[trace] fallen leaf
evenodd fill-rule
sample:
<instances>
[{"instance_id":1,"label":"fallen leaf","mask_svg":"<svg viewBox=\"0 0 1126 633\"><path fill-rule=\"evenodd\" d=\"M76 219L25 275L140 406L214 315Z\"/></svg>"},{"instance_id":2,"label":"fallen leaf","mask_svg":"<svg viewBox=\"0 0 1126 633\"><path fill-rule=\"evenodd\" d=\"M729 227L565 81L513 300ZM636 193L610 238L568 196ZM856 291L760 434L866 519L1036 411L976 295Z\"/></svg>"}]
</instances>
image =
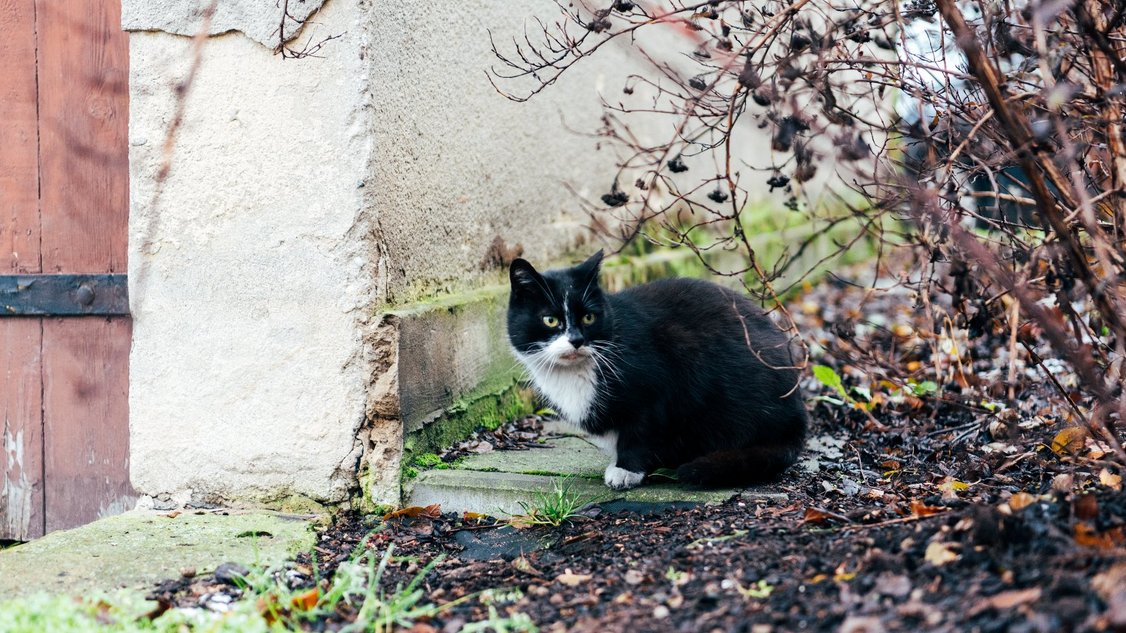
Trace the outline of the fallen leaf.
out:
<instances>
[{"instance_id":1,"label":"fallen leaf","mask_svg":"<svg viewBox=\"0 0 1126 633\"><path fill-rule=\"evenodd\" d=\"M488 515L483 514L474 512L467 511L463 513L463 521L469 522L472 521L478 522L487 519Z\"/></svg>"},{"instance_id":2,"label":"fallen leaf","mask_svg":"<svg viewBox=\"0 0 1126 633\"><path fill-rule=\"evenodd\" d=\"M437 519L441 516L440 504L433 504L423 507L415 506L404 508L387 513L384 517L384 520L400 517Z\"/></svg>"},{"instance_id":3,"label":"fallen leaf","mask_svg":"<svg viewBox=\"0 0 1126 633\"><path fill-rule=\"evenodd\" d=\"M1107 468L1103 468L1099 474L1099 479L1101 484L1116 491L1121 490L1122 482L1121 476L1110 472Z\"/></svg>"},{"instance_id":4,"label":"fallen leaf","mask_svg":"<svg viewBox=\"0 0 1126 633\"><path fill-rule=\"evenodd\" d=\"M1026 492L1020 491L1015 493L1014 493L1008 501L1009 507L1014 511L1020 511L1032 504L1036 501L1036 497L1033 495Z\"/></svg>"},{"instance_id":5,"label":"fallen leaf","mask_svg":"<svg viewBox=\"0 0 1126 633\"><path fill-rule=\"evenodd\" d=\"M535 568L525 556L521 555L512 561L512 567L521 572L534 576L543 576L542 572Z\"/></svg>"},{"instance_id":6,"label":"fallen leaf","mask_svg":"<svg viewBox=\"0 0 1126 633\"><path fill-rule=\"evenodd\" d=\"M1075 525L1074 531L1076 543L1082 546L1091 547L1098 549L1113 549L1126 545L1126 533L1121 525L1101 533L1086 522L1080 522Z\"/></svg>"},{"instance_id":7,"label":"fallen leaf","mask_svg":"<svg viewBox=\"0 0 1126 633\"><path fill-rule=\"evenodd\" d=\"M958 559L959 555L951 549L949 545L941 542L933 542L928 545L924 555L925 560L936 566L941 566Z\"/></svg>"},{"instance_id":8,"label":"fallen leaf","mask_svg":"<svg viewBox=\"0 0 1126 633\"><path fill-rule=\"evenodd\" d=\"M948 478L937 486L942 495L943 500L950 501L958 498L957 493L968 489L969 485L963 482L948 477Z\"/></svg>"},{"instance_id":9,"label":"fallen leaf","mask_svg":"<svg viewBox=\"0 0 1126 633\"><path fill-rule=\"evenodd\" d=\"M831 520L835 519L840 520L842 516L814 507L810 507L806 509L803 519L804 523L810 523L816 525L821 525L826 524Z\"/></svg>"},{"instance_id":10,"label":"fallen leaf","mask_svg":"<svg viewBox=\"0 0 1126 633\"><path fill-rule=\"evenodd\" d=\"M578 586L580 584L591 580L592 575L574 574L568 567L564 573L556 577L557 581L565 585L572 587Z\"/></svg>"},{"instance_id":11,"label":"fallen leaf","mask_svg":"<svg viewBox=\"0 0 1126 633\"><path fill-rule=\"evenodd\" d=\"M1073 511L1076 517L1082 520L1092 520L1098 517L1099 510L1098 501L1094 494L1089 493L1078 496L1073 503Z\"/></svg>"},{"instance_id":12,"label":"fallen leaf","mask_svg":"<svg viewBox=\"0 0 1126 633\"><path fill-rule=\"evenodd\" d=\"M1053 439L1051 445L1051 450L1058 455L1062 455L1065 453L1076 455L1083 448L1087 434L1086 428L1081 427L1070 427L1061 430Z\"/></svg>"},{"instance_id":13,"label":"fallen leaf","mask_svg":"<svg viewBox=\"0 0 1126 633\"><path fill-rule=\"evenodd\" d=\"M991 609L1001 611L1007 611L1017 607L1040 599L1043 591L1038 587L1025 589L1004 591L979 601L966 613L970 617L974 617L981 613Z\"/></svg>"},{"instance_id":14,"label":"fallen leaf","mask_svg":"<svg viewBox=\"0 0 1126 633\"><path fill-rule=\"evenodd\" d=\"M162 516L169 518L175 518L182 514L182 512L178 510L176 510L163 514Z\"/></svg>"},{"instance_id":15,"label":"fallen leaf","mask_svg":"<svg viewBox=\"0 0 1126 633\"><path fill-rule=\"evenodd\" d=\"M305 592L299 594L293 597L291 601L292 606L299 610L308 611L312 610L318 603L320 596L318 588L315 587Z\"/></svg>"},{"instance_id":16,"label":"fallen leaf","mask_svg":"<svg viewBox=\"0 0 1126 633\"><path fill-rule=\"evenodd\" d=\"M946 512L946 508L928 505L923 502L912 499L909 504L912 514L921 517L928 517Z\"/></svg>"}]
</instances>

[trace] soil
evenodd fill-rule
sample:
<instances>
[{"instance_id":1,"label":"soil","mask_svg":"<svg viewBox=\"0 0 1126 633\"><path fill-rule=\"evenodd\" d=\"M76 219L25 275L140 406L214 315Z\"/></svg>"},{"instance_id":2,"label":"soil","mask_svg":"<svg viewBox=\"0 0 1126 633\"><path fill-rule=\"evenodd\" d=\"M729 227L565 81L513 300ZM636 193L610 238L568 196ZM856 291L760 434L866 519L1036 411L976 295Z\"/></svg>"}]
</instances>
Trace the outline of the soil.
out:
<instances>
[{"instance_id":1,"label":"soil","mask_svg":"<svg viewBox=\"0 0 1126 633\"><path fill-rule=\"evenodd\" d=\"M823 354L815 358L828 382L811 379L806 386L813 420L806 455L777 485L789 498L780 502L752 502L739 496L718 506L626 508L594 504L561 525L515 528L488 517L451 515L419 508L402 516L342 516L321 535L316 557L298 556L288 572L295 586L330 583L334 568L360 548L395 549L383 586L405 585L433 564L421 583L428 601L449 608L416 624L414 631L457 631L469 624L522 612L544 631L841 631L850 633L892 631L1066 632L1071 631L1126 631L1126 498L1112 453L1074 420L1085 411L1083 399L1068 391L1074 383L1062 366L1038 365L1026 356L1010 370L1011 339L1003 323L971 334L952 320L947 339L905 293L872 293L848 284L825 284L794 303L795 319ZM159 592L169 604L197 604L207 577L172 581ZM355 615L345 611L307 624L311 630L336 630ZM526 434L538 427L524 420L510 427Z\"/></svg>"}]
</instances>

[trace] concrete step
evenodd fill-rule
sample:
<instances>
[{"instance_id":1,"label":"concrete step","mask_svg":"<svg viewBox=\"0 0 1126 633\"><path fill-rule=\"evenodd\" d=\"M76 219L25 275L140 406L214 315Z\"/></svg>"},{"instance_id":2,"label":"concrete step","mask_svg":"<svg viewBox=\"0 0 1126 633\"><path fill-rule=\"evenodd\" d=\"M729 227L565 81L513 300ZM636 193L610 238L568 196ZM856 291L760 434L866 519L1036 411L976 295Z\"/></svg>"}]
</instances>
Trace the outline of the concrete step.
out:
<instances>
[{"instance_id":1,"label":"concrete step","mask_svg":"<svg viewBox=\"0 0 1126 633\"><path fill-rule=\"evenodd\" d=\"M602 480L608 457L583 438L575 436L550 437L543 448L517 451L511 450L497 451L466 457L454 468L422 471L414 482L408 504L423 506L438 503L445 512L473 512L501 516L523 513L522 503L534 507L538 495L550 494L559 486L566 486L570 494L579 496L584 502L639 504L712 504L721 503L737 495L749 500L785 500L786 495L778 489L768 486L739 489L702 490L655 478L637 488L622 492L605 487Z\"/></svg>"},{"instance_id":2,"label":"concrete step","mask_svg":"<svg viewBox=\"0 0 1126 633\"><path fill-rule=\"evenodd\" d=\"M307 551L315 544L314 517L255 511L230 510L201 512L187 510L182 512L135 511L102 519L77 528L51 533L40 539L0 551L0 596L4 599L42 592L82 595L92 592L125 589L147 592L160 581L177 578L185 568L195 569L199 573L212 572L217 565L228 562L265 567L278 564L300 551Z\"/></svg>"}]
</instances>

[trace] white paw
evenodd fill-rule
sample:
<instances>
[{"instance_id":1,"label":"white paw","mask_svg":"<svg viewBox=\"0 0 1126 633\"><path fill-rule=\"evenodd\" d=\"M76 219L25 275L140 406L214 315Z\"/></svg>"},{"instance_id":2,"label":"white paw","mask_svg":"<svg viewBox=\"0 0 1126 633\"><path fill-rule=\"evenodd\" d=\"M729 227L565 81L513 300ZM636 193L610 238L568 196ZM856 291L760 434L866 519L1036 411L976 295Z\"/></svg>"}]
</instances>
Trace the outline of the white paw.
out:
<instances>
[{"instance_id":1,"label":"white paw","mask_svg":"<svg viewBox=\"0 0 1126 633\"><path fill-rule=\"evenodd\" d=\"M616 490L625 490L635 487L641 483L645 476L643 472L635 472L620 468L612 464L606 468L604 476L604 481L607 486Z\"/></svg>"}]
</instances>

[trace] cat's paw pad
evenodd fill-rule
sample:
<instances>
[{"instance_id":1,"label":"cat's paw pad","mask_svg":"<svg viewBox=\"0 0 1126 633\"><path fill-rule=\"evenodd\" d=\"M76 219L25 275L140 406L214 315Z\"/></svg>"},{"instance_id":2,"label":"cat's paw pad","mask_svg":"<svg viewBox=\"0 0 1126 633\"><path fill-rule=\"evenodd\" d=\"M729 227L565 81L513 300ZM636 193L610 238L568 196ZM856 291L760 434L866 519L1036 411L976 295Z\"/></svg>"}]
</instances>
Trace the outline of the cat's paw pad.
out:
<instances>
[{"instance_id":1,"label":"cat's paw pad","mask_svg":"<svg viewBox=\"0 0 1126 633\"><path fill-rule=\"evenodd\" d=\"M615 490L624 490L633 488L640 484L645 477L645 473L626 470L615 465L611 465L606 468L604 476L604 481L607 486Z\"/></svg>"}]
</instances>

